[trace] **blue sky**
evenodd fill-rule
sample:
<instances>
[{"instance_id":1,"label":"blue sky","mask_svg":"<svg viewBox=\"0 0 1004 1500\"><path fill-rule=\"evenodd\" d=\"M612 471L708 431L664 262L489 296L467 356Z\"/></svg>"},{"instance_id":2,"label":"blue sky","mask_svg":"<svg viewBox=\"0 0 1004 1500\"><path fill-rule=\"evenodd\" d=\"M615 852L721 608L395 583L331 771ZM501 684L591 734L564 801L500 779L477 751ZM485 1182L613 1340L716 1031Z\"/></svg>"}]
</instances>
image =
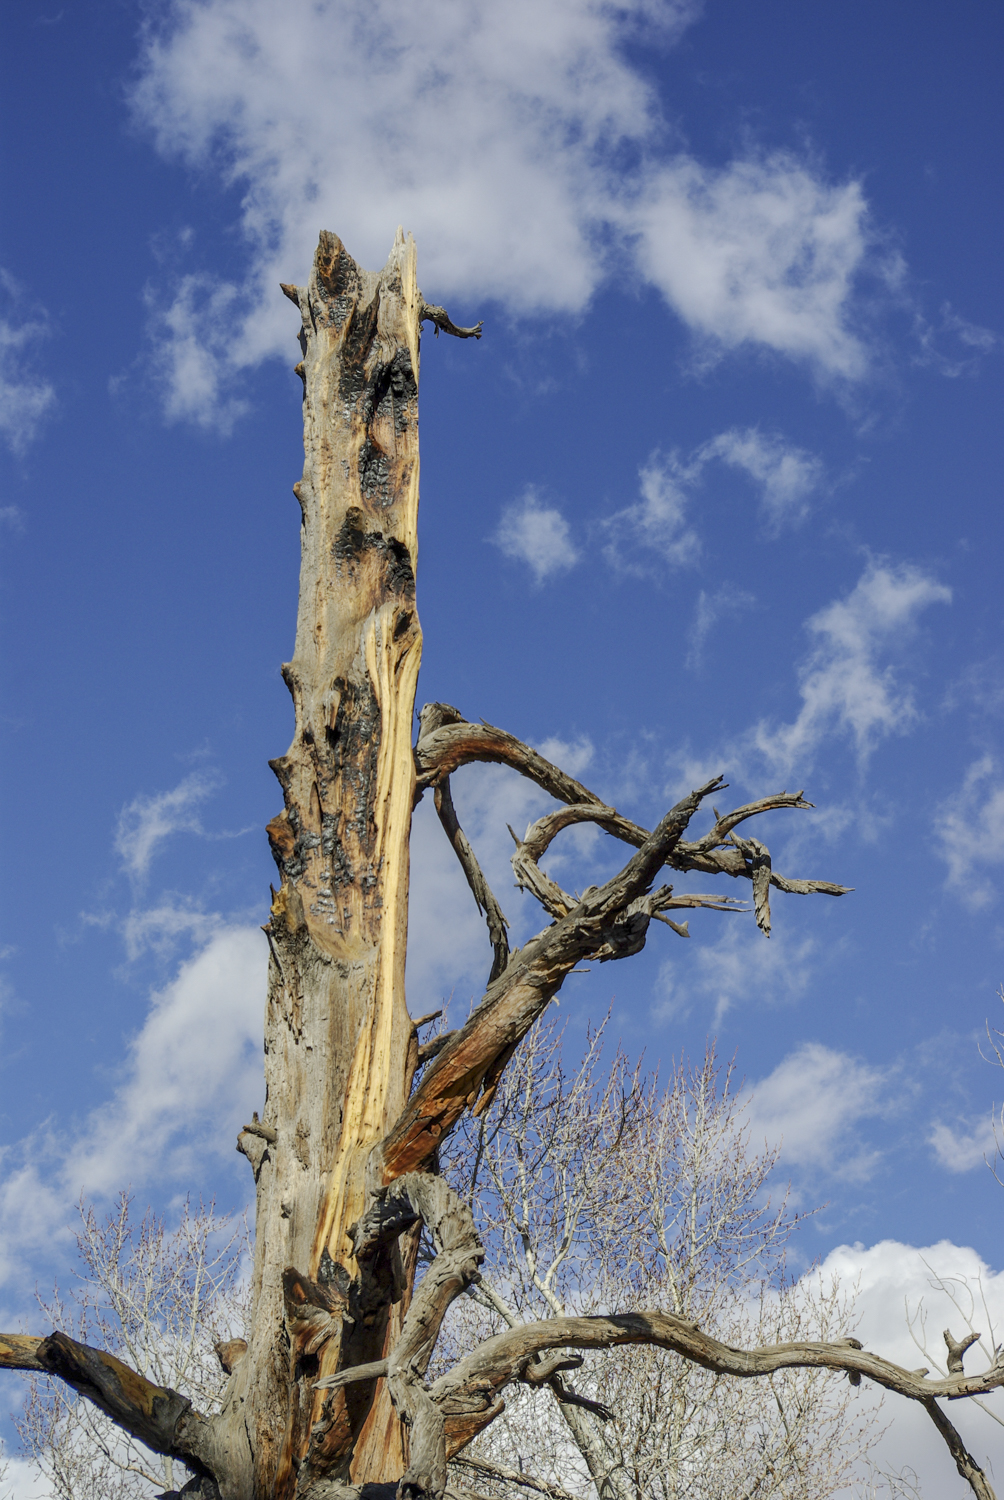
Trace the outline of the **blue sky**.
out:
<instances>
[{"instance_id":1,"label":"blue sky","mask_svg":"<svg viewBox=\"0 0 1004 1500\"><path fill-rule=\"evenodd\" d=\"M1002 343L999 5L784 4L427 0L412 5L214 0L160 6L25 0L4 17L0 336L6 892L0 1025L0 1307L15 1321L68 1255L74 1201L125 1187L166 1208L191 1189L239 1206L250 1184L232 1140L260 1096L260 1012L270 860L262 827L281 802L266 761L288 745L292 717L277 666L293 649L300 444L295 314L276 283L304 279L319 228L333 228L365 265L382 264L399 222L416 234L422 290L460 321L486 320L480 344L424 340L419 604L426 638L419 701L442 698L542 746L631 817L651 822L697 780L723 770L736 800L803 785L818 811L763 820L776 868L854 886L846 899L776 897L769 943L748 917L696 914L689 944L658 931L641 957L570 980L561 1001L573 1032L613 1004L614 1033L655 1062L717 1038L753 1087L753 1126L776 1140L799 1202L823 1205L795 1249L863 1277L863 1307L895 1355L903 1288L926 1292L920 1248L940 1245L941 1267L983 1268L1001 1313L1000 1192L983 1163L1004 1081L977 1052L1004 970L1004 649L999 601ZM463 1014L489 966L482 930L424 805L416 816L409 1004L419 1013L446 997ZM508 875L505 825L537 816L542 801L503 772L473 769L455 780L455 801L518 933L540 922ZM564 835L566 884L611 868L608 841Z\"/></svg>"}]
</instances>

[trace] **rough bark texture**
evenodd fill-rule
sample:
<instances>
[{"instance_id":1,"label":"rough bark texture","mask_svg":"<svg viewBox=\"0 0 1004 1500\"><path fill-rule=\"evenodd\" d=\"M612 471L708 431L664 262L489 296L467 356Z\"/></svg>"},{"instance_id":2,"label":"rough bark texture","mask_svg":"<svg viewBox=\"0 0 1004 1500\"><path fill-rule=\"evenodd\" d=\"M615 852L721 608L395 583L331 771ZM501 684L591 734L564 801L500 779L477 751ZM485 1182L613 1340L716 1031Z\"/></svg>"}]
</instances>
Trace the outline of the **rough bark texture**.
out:
<instances>
[{"instance_id":1,"label":"rough bark texture","mask_svg":"<svg viewBox=\"0 0 1004 1500\"><path fill-rule=\"evenodd\" d=\"M873 1381L925 1404L973 1487L986 1481L933 1399L980 1393L1004 1383L1004 1364L966 1378L959 1344L948 1381L928 1381L862 1351L853 1341L737 1351L665 1313L553 1319L492 1338L430 1386L425 1373L449 1304L477 1277L482 1253L470 1211L437 1175L438 1148L465 1109L486 1110L510 1056L578 962L618 960L642 949L653 917L688 935L666 911L703 905L735 910L736 902L654 886L665 867L749 880L757 923L770 935L769 890L842 895L843 886L778 876L764 845L733 830L766 810L809 807L799 793L780 793L716 818L710 833L688 840L689 824L721 777L684 797L651 831L639 827L516 738L438 703L423 710L417 747L411 734L422 639L415 604L418 486L417 396L421 323L458 337L480 338L482 326L459 328L417 290L414 244L400 234L382 272L363 272L333 234L323 233L306 288L283 287L300 312L305 464L295 491L302 513L302 561L295 651L283 671L296 711L292 744L274 764L285 806L267 830L281 879L266 927L270 956L265 1028L265 1106L241 1132L237 1144L253 1168L257 1193L252 1332L219 1354L230 1376L218 1415L199 1415L184 1395L152 1385L113 1357L64 1336L0 1335L0 1366L57 1374L149 1447L185 1461L195 1476L186 1494L228 1500L444 1500L447 1461L504 1409L504 1387L516 1380L551 1389L602 1418L605 1410L566 1391L559 1378L578 1358L546 1351L653 1342L722 1373L746 1378L790 1366L821 1366ZM404 996L410 819L414 802L428 788L486 922L494 958L486 994L463 1027L421 1050ZM509 953L504 916L457 821L447 778L474 759L508 763L566 805L515 837L514 871L552 920L519 951ZM540 870L539 861L563 827L590 820L634 850L614 877L574 898ZM419 1231L424 1223L437 1251L413 1298Z\"/></svg>"}]
</instances>

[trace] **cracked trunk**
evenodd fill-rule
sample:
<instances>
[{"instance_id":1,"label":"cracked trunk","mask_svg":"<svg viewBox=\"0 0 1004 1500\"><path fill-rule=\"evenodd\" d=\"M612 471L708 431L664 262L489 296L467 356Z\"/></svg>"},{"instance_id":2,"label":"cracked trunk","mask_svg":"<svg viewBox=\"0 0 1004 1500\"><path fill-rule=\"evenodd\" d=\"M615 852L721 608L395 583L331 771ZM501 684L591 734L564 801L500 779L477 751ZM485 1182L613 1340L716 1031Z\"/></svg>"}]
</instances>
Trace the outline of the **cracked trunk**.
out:
<instances>
[{"instance_id":1,"label":"cracked trunk","mask_svg":"<svg viewBox=\"0 0 1004 1500\"><path fill-rule=\"evenodd\" d=\"M334 235L322 234L307 288L283 288L301 310L305 465L294 491L302 510L300 595L294 656L282 670L295 707L295 731L289 751L273 763L286 804L267 830L281 877L267 928L271 953L265 1026L266 1101L261 1122L242 1133L239 1144L255 1170L257 1197L253 1335L237 1370L228 1415L245 1430L254 1483L234 1485L233 1495L290 1497L324 1397L310 1385L340 1365L381 1359L398 1335L414 1271L414 1257L395 1251L388 1267L396 1300L358 1309L344 1336L340 1308L357 1268L347 1230L364 1212L366 1155L397 1118L406 1102L418 1048L404 997L409 835L415 777L411 731L422 640L414 599L419 467L417 417L419 317L414 244L400 235L381 273L362 272ZM331 1473L359 1481L396 1480L405 1465L401 1432L383 1382L353 1385L321 1435ZM287 1267L298 1267L303 1285L282 1284ZM327 1300L332 1324L321 1322Z\"/></svg>"}]
</instances>

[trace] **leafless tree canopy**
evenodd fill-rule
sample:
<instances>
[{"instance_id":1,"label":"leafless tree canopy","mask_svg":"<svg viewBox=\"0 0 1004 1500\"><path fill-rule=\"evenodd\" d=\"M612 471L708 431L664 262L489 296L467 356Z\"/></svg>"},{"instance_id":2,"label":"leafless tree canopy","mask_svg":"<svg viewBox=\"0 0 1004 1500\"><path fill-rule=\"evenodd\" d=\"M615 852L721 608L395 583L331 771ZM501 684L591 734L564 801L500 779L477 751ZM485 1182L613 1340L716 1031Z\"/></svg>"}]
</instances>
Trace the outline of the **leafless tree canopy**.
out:
<instances>
[{"instance_id":1,"label":"leafless tree canopy","mask_svg":"<svg viewBox=\"0 0 1004 1500\"><path fill-rule=\"evenodd\" d=\"M532 1230L506 1230L544 1315L503 1324L444 1367L431 1364L450 1308L482 1278L486 1254L470 1202L437 1171L441 1146L464 1118L483 1119L516 1052L577 963L625 959L644 947L653 919L686 937L688 908L737 909L736 889L749 891L757 925L769 935L772 893L843 895L842 885L782 875L748 825L764 811L809 807L801 793L781 791L705 821L704 809L727 791L719 776L685 796L650 829L640 827L514 736L438 703L422 709L417 743L412 728L422 638L416 606L419 339L423 320L446 333L477 340L482 328L458 328L418 290L414 244L400 235L382 272L362 271L333 234L322 233L307 286L283 288L299 312L305 464L294 490L301 512L302 558L295 652L283 669L296 720L290 749L273 762L285 805L268 829L279 878L266 928L271 953L265 1023L265 1105L238 1136L257 1187L248 1347L229 1353L230 1376L218 1405L162 1384L157 1375L68 1333L0 1336L0 1365L54 1375L92 1404L127 1438L184 1465L193 1476L184 1493L233 1500L438 1500L466 1489L446 1467L500 1416L513 1386L548 1401L581 1351L608 1351L613 1390L628 1347L643 1348L675 1392L680 1360L719 1378L764 1381L786 1411L791 1370L833 1370L923 1402L977 1495L991 1492L937 1399L977 1395L1004 1383L1004 1364L996 1354L980 1374L952 1367L943 1380L901 1369L851 1340L777 1336L809 1329L752 1318L743 1341L730 1340L728 1282L721 1282L721 1323L692 1305L672 1252L670 1183L629 1188L670 1194L644 1211L653 1242L623 1260L625 1302L577 1307L563 1278L572 1250L546 1280L563 1199ZM410 820L415 801L429 791L484 915L492 959L487 990L464 1026L423 1049L404 997ZM509 951L504 919L452 809L450 778L471 761L505 762L549 793L557 806L517 839L513 871L544 908L544 927L518 951ZM589 821L626 847L619 872L578 894L563 890L541 867L551 843L569 825ZM485 1151L490 1197L517 1203L502 1160ZM693 872L728 878L718 898L669 884ZM422 1229L436 1250L420 1281L415 1276ZM592 1419L604 1403L586 1395L570 1405ZM503 1281L488 1282L503 1299L516 1280Z\"/></svg>"}]
</instances>

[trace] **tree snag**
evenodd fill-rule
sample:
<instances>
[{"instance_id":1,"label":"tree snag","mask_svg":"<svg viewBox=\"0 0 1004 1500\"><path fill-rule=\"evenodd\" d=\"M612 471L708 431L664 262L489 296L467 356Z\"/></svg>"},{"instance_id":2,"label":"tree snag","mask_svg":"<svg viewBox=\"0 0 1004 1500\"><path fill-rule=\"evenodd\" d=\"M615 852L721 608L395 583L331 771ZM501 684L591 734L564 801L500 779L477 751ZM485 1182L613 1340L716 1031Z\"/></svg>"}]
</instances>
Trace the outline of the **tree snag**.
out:
<instances>
[{"instance_id":1,"label":"tree snag","mask_svg":"<svg viewBox=\"0 0 1004 1500\"><path fill-rule=\"evenodd\" d=\"M146 1381L115 1359L65 1336L0 1335L0 1366L56 1374L151 1448L181 1460L195 1476L183 1493L228 1500L444 1500L447 1461L502 1411L507 1384L551 1385L578 1357L556 1351L654 1343L728 1376L751 1377L790 1367L823 1367L874 1381L926 1405L971 1483L982 1476L933 1399L982 1393L1004 1383L999 1358L980 1376L957 1371L933 1382L866 1353L852 1340L736 1350L665 1311L549 1320L490 1338L429 1385L425 1373L449 1304L478 1278L482 1253L469 1211L437 1174L437 1149L464 1112L487 1110L513 1051L580 960L616 960L641 951L653 917L688 935L667 913L690 908L740 909L734 898L681 893L658 881L666 868L750 881L756 922L770 934L769 890L842 895L844 886L779 876L763 843L734 832L742 822L772 809L809 807L800 793L779 793L720 816L703 836L689 837L691 820L724 782L718 776L677 803L651 831L636 825L515 737L439 704L423 709L417 745L411 735L422 642L415 597L419 466L417 408L421 324L463 338L481 338L481 325L461 329L418 291L414 242L400 232L382 272L362 271L335 235L322 232L307 287L282 287L300 311L305 463L295 493L302 511L300 593L294 654L283 670L296 714L292 744L273 764L285 806L267 828L280 879L265 929L270 952L265 1023L265 1104L237 1140L256 1178L252 1329L245 1349L220 1349L229 1377L217 1414L199 1414L184 1396ZM409 837L413 804L428 788L486 922L494 956L486 993L464 1026L423 1051L404 999ZM520 951L509 952L506 923L453 809L448 777L477 759L509 764L564 805L515 838L514 871L551 919ZM538 864L563 827L590 820L632 850L618 874L576 897L562 890ZM437 1250L415 1293L419 1229L425 1224Z\"/></svg>"}]
</instances>

